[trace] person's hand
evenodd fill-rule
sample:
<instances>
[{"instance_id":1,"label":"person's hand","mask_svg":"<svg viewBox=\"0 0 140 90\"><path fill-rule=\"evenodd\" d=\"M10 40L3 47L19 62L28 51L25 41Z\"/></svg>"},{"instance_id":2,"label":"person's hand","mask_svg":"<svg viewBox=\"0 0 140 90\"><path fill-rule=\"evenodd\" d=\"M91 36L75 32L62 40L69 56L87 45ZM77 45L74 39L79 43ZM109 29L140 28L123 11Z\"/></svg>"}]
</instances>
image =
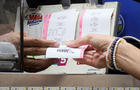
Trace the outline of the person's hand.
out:
<instances>
[{"instance_id":1,"label":"person's hand","mask_svg":"<svg viewBox=\"0 0 140 90\"><path fill-rule=\"evenodd\" d=\"M14 25L16 24L0 24L0 35L7 33L9 33L9 32L14 30Z\"/></svg>"},{"instance_id":2,"label":"person's hand","mask_svg":"<svg viewBox=\"0 0 140 90\"><path fill-rule=\"evenodd\" d=\"M115 39L116 38L107 35L97 34L90 34L78 40L72 41L68 43L67 42L67 46L74 48L81 47L79 46L85 45L89 45L89 46L85 52L84 55L83 59L74 59L77 61L81 63L82 63L98 68L104 68L106 65L106 60L105 60L107 48L111 41ZM93 50L96 50L96 52L93 52Z\"/></svg>"},{"instance_id":3,"label":"person's hand","mask_svg":"<svg viewBox=\"0 0 140 90\"><path fill-rule=\"evenodd\" d=\"M46 51L46 48L51 47L58 47L59 45L59 43L49 40L44 40L32 38L26 34L24 34L24 55L27 56L29 55L34 56L41 55L45 55ZM24 60L24 70L30 72L34 72L41 71L47 68L51 65L59 61L57 60L59 59L51 59L43 60L29 59L25 57Z\"/></svg>"},{"instance_id":4,"label":"person's hand","mask_svg":"<svg viewBox=\"0 0 140 90\"><path fill-rule=\"evenodd\" d=\"M34 59L30 59L25 56L31 55L29 56L45 55L46 49L48 47L58 47L59 45L58 43L50 40L44 40L33 38L28 35L25 32L24 34L24 57L25 55L24 60L24 70L28 72L36 72L41 71L47 68L54 63L55 63L59 60L55 59L40 60ZM16 47L18 52L20 53L20 33L18 32L11 32L7 34L5 34L0 36L0 41L9 42L13 43Z\"/></svg>"}]
</instances>

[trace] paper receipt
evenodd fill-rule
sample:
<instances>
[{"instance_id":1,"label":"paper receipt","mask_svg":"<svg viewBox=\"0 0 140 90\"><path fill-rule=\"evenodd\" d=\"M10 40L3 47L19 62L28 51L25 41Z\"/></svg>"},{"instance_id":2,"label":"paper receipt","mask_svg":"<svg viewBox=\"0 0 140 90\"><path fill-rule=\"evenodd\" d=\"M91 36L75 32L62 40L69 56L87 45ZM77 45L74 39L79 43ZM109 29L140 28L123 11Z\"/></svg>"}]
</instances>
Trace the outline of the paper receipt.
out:
<instances>
[{"instance_id":1,"label":"paper receipt","mask_svg":"<svg viewBox=\"0 0 140 90\"><path fill-rule=\"evenodd\" d=\"M87 46L83 46L79 48L72 48L66 47L52 48L47 48L46 53L46 58L83 58L84 52L88 46L86 45Z\"/></svg>"}]
</instances>

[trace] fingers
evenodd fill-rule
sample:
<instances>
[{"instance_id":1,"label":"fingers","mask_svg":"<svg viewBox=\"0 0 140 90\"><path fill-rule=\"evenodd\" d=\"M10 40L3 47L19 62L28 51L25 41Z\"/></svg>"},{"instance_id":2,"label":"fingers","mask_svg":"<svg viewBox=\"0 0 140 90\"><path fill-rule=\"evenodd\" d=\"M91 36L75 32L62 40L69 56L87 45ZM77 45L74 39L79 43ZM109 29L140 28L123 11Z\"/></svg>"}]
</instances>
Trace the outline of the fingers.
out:
<instances>
[{"instance_id":1,"label":"fingers","mask_svg":"<svg viewBox=\"0 0 140 90\"><path fill-rule=\"evenodd\" d=\"M83 59L74 59L77 61L81 63L82 63L98 68L104 68L106 66L105 55L97 52L91 52L87 51L89 52L85 52Z\"/></svg>"},{"instance_id":2,"label":"fingers","mask_svg":"<svg viewBox=\"0 0 140 90\"><path fill-rule=\"evenodd\" d=\"M24 37L30 37L25 31L24 33Z\"/></svg>"},{"instance_id":3,"label":"fingers","mask_svg":"<svg viewBox=\"0 0 140 90\"><path fill-rule=\"evenodd\" d=\"M67 43L67 46L72 47L74 48L79 47L83 45L87 45L90 44L90 37L88 36L86 37L84 37L78 40L75 40Z\"/></svg>"},{"instance_id":4,"label":"fingers","mask_svg":"<svg viewBox=\"0 0 140 90\"><path fill-rule=\"evenodd\" d=\"M85 51L83 59L73 59L77 61L78 61L82 62L81 61L85 63L85 61L84 60L88 58L88 59L92 59L95 53L96 52L90 51Z\"/></svg>"},{"instance_id":5,"label":"fingers","mask_svg":"<svg viewBox=\"0 0 140 90\"><path fill-rule=\"evenodd\" d=\"M24 48L24 55L45 55L46 51L46 48L39 48L35 47L33 48Z\"/></svg>"},{"instance_id":6,"label":"fingers","mask_svg":"<svg viewBox=\"0 0 140 90\"><path fill-rule=\"evenodd\" d=\"M85 51L84 55L89 55L93 56L96 52L97 51L92 50L94 51Z\"/></svg>"},{"instance_id":7,"label":"fingers","mask_svg":"<svg viewBox=\"0 0 140 90\"><path fill-rule=\"evenodd\" d=\"M84 55L84 59L83 57L84 61L84 63L88 65L94 65L94 61L95 59L94 55Z\"/></svg>"},{"instance_id":8,"label":"fingers","mask_svg":"<svg viewBox=\"0 0 140 90\"><path fill-rule=\"evenodd\" d=\"M24 37L24 46L27 47L58 47L59 45L59 43L49 40L44 40L33 38L28 37Z\"/></svg>"},{"instance_id":9,"label":"fingers","mask_svg":"<svg viewBox=\"0 0 140 90\"><path fill-rule=\"evenodd\" d=\"M84 53L84 55L83 59L74 59L77 61L81 63L87 64L90 65L91 63L92 61L93 63L94 58L100 56L97 54L95 53L97 52L87 51Z\"/></svg>"},{"instance_id":10,"label":"fingers","mask_svg":"<svg viewBox=\"0 0 140 90\"><path fill-rule=\"evenodd\" d=\"M24 54L27 55L45 55L46 49L46 48L51 47L58 47L59 45L59 43L49 40L43 40L30 37L27 33L24 33Z\"/></svg>"},{"instance_id":11,"label":"fingers","mask_svg":"<svg viewBox=\"0 0 140 90\"><path fill-rule=\"evenodd\" d=\"M37 60L24 58L24 70L27 72L38 72L44 70L50 66L51 65L57 62L59 61L57 59L53 59L52 61L52 59L46 60Z\"/></svg>"}]
</instances>

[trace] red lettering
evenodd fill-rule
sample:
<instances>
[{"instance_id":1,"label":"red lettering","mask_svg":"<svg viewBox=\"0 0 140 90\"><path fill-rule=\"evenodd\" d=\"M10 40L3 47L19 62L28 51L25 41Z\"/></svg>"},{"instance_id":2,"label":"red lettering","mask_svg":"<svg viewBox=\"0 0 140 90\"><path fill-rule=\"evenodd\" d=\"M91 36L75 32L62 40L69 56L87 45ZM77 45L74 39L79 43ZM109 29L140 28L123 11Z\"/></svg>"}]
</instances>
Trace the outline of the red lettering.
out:
<instances>
[{"instance_id":1,"label":"red lettering","mask_svg":"<svg viewBox=\"0 0 140 90\"><path fill-rule=\"evenodd\" d=\"M29 15L29 20L42 20L42 15Z\"/></svg>"},{"instance_id":2,"label":"red lettering","mask_svg":"<svg viewBox=\"0 0 140 90\"><path fill-rule=\"evenodd\" d=\"M35 15L29 15L29 20L34 20L35 19Z\"/></svg>"}]
</instances>

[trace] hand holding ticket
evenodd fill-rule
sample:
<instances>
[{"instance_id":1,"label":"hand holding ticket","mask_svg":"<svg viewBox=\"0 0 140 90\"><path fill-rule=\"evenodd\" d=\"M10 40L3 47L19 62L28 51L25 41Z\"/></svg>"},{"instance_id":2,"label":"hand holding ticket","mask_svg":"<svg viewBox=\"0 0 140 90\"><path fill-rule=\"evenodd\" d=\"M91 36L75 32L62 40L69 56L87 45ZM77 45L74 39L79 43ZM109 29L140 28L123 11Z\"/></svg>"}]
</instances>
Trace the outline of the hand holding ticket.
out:
<instances>
[{"instance_id":1,"label":"hand holding ticket","mask_svg":"<svg viewBox=\"0 0 140 90\"><path fill-rule=\"evenodd\" d=\"M47 48L46 53L46 58L83 58L83 56L84 52L88 46L86 45L87 46L82 46L79 48L72 48L66 47L52 48Z\"/></svg>"}]
</instances>

